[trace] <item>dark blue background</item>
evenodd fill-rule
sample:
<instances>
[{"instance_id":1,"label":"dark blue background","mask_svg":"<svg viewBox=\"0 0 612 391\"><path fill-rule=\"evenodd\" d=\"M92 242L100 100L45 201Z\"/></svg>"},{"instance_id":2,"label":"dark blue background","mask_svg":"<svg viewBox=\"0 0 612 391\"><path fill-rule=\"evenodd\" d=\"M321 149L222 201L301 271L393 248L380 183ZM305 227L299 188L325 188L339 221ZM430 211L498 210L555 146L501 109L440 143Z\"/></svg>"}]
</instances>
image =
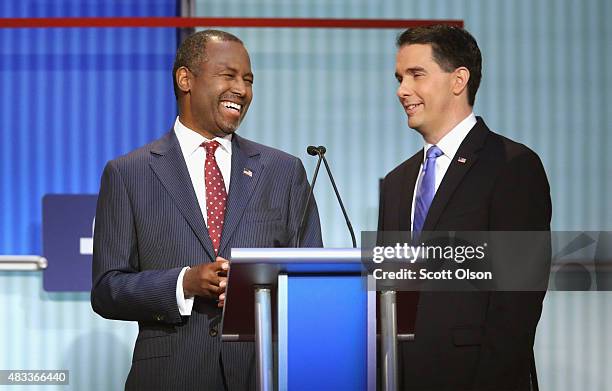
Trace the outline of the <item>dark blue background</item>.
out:
<instances>
[{"instance_id":1,"label":"dark blue background","mask_svg":"<svg viewBox=\"0 0 612 391\"><path fill-rule=\"evenodd\" d=\"M171 70L177 41L177 30L173 28L46 28L0 29L0 165L0 254L42 254L41 225L43 195L51 193L78 194L97 194L101 172L106 162L160 136L172 126L177 111L172 88ZM18 1L0 1L0 17L91 17L176 16L177 5L175 0L88 0Z\"/></svg>"},{"instance_id":2,"label":"dark blue background","mask_svg":"<svg viewBox=\"0 0 612 391\"><path fill-rule=\"evenodd\" d=\"M43 200L43 255L47 258L48 266L43 273L43 286L46 291L90 291L92 283L91 277L92 263L92 255L80 255L80 237L92 237L92 224L95 214L97 195L46 195Z\"/></svg>"}]
</instances>

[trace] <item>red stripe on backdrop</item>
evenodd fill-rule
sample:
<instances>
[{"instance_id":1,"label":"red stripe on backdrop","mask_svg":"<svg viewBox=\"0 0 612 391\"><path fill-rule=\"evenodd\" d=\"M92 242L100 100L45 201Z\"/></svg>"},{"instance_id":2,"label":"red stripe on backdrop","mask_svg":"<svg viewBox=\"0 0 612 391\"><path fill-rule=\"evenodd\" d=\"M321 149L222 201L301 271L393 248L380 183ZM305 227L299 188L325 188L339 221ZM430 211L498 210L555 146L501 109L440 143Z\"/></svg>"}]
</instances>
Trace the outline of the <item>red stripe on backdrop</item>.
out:
<instances>
[{"instance_id":1,"label":"red stripe on backdrop","mask_svg":"<svg viewBox=\"0 0 612 391\"><path fill-rule=\"evenodd\" d=\"M53 28L60 27L64 28L71 27L166 27L170 28L189 27L242 27L297 28L343 28L366 29L397 29L436 24L446 24L463 27L463 20L412 20L390 19L333 19L311 18L247 18L181 17L127 17L75 18L0 18L0 28Z\"/></svg>"}]
</instances>

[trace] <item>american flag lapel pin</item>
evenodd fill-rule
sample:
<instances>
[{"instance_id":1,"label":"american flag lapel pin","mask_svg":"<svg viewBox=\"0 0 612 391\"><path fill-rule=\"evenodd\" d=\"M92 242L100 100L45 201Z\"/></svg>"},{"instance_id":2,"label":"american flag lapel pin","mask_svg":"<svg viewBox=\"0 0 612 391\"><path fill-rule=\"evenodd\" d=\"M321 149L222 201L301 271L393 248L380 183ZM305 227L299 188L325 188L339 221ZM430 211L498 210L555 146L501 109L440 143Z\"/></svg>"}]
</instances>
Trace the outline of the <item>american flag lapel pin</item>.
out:
<instances>
[{"instance_id":1,"label":"american flag lapel pin","mask_svg":"<svg viewBox=\"0 0 612 391\"><path fill-rule=\"evenodd\" d=\"M457 163L465 164L467 160L465 160L467 159L463 157L459 157L457 161L459 162Z\"/></svg>"},{"instance_id":2,"label":"american flag lapel pin","mask_svg":"<svg viewBox=\"0 0 612 391\"><path fill-rule=\"evenodd\" d=\"M253 173L250 169L246 168L243 169L243 174L249 177L252 177Z\"/></svg>"}]
</instances>

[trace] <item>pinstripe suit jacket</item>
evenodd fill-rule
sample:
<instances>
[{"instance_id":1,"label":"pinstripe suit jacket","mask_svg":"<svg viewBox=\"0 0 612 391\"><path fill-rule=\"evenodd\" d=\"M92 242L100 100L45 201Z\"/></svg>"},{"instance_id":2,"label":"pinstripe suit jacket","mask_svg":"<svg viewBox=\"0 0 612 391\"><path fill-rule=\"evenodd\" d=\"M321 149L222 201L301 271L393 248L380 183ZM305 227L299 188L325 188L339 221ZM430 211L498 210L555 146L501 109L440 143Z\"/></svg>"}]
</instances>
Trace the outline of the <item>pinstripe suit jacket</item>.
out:
<instances>
[{"instance_id":1,"label":"pinstripe suit jacket","mask_svg":"<svg viewBox=\"0 0 612 391\"><path fill-rule=\"evenodd\" d=\"M191 316L182 317L177 307L175 291L178 276L183 266L213 261L213 247L174 131L170 131L160 139L108 163L103 172L97 208L94 240L92 304L93 310L105 318L138 321L139 331L133 354L132 366L126 384L127 389L162 390L217 389L241 390L254 388L254 356L252 343L221 343L217 330L222 312L214 302L196 297ZM220 247L220 256L229 259L232 247L287 247L292 245L309 189L304 168L299 158L233 135L231 175L225 220ZM321 247L322 243L318 213L314 202L309 209L308 219L303 236L303 246ZM252 176L244 174L244 169L251 170Z\"/></svg>"}]
</instances>

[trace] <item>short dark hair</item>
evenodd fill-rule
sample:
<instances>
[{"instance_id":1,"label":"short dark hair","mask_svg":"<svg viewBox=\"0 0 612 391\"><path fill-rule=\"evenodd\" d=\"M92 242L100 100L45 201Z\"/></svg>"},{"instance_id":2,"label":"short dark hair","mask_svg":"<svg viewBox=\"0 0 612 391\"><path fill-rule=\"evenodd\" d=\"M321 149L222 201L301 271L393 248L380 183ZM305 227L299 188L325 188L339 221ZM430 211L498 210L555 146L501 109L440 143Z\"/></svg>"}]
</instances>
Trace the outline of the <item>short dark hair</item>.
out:
<instances>
[{"instance_id":1,"label":"short dark hair","mask_svg":"<svg viewBox=\"0 0 612 391\"><path fill-rule=\"evenodd\" d=\"M400 48L406 45L417 44L431 44L434 61L446 72L451 72L460 67L466 67L470 73L470 77L468 83L468 102L470 106L474 105L476 93L479 87L482 76L482 59L480 50L475 39L469 32L462 28L446 25L439 24L434 25L407 29L398 36L396 43L397 47Z\"/></svg>"},{"instance_id":2,"label":"short dark hair","mask_svg":"<svg viewBox=\"0 0 612 391\"><path fill-rule=\"evenodd\" d=\"M223 41L232 41L244 44L239 38L230 33L218 30L209 29L197 32L189 36L182 42L177 51L172 71L172 76L175 96L178 100L179 90L176 80L176 71L181 67L187 67L193 73L197 75L201 63L207 60L206 53L206 44L212 40Z\"/></svg>"}]
</instances>

